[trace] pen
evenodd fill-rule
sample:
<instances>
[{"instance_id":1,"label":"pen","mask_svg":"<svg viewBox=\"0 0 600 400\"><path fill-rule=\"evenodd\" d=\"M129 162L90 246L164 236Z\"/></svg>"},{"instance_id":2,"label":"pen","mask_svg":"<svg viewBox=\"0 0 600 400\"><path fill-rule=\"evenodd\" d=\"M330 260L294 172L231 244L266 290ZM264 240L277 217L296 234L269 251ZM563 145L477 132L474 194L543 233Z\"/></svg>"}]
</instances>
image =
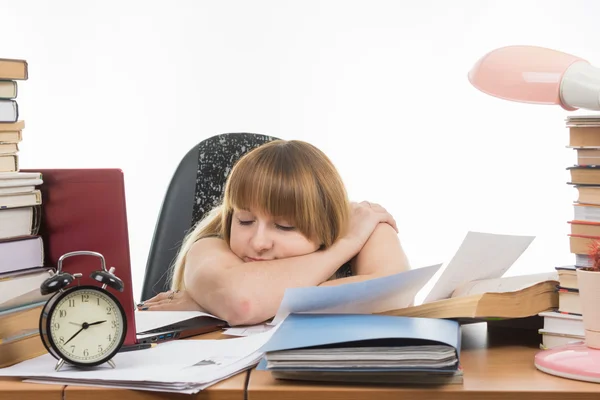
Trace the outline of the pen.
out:
<instances>
[{"instance_id":1,"label":"pen","mask_svg":"<svg viewBox=\"0 0 600 400\"><path fill-rule=\"evenodd\" d=\"M122 346L119 352L123 352L139 350L151 348L155 347L158 343L145 343L143 344L139 344L126 346Z\"/></svg>"}]
</instances>

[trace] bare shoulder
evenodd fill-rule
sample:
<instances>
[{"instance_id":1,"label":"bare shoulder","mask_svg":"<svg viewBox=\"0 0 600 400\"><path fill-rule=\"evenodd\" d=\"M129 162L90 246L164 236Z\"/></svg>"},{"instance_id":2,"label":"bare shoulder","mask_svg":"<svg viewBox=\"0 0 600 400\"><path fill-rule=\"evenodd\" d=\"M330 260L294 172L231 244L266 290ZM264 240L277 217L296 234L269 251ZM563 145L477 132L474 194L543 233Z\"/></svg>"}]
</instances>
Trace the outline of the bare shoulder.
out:
<instances>
[{"instance_id":1,"label":"bare shoulder","mask_svg":"<svg viewBox=\"0 0 600 400\"><path fill-rule=\"evenodd\" d=\"M410 269L408 259L401 245L399 237L396 231L388 223L380 223L376 228L357 256L353 260L352 267L354 275L387 275L403 271Z\"/></svg>"},{"instance_id":2,"label":"bare shoulder","mask_svg":"<svg viewBox=\"0 0 600 400\"><path fill-rule=\"evenodd\" d=\"M191 247L186 260L186 266L193 266L194 269L208 267L225 266L227 267L237 265L244 262L232 252L228 244L222 239L214 237L199 239Z\"/></svg>"},{"instance_id":3,"label":"bare shoulder","mask_svg":"<svg viewBox=\"0 0 600 400\"><path fill-rule=\"evenodd\" d=\"M225 279L228 272L235 266L242 264L244 262L239 258L230 250L229 246L223 239L211 237L198 240L193 244L188 253L185 261L184 280L186 287L194 286L194 282L215 283Z\"/></svg>"}]
</instances>

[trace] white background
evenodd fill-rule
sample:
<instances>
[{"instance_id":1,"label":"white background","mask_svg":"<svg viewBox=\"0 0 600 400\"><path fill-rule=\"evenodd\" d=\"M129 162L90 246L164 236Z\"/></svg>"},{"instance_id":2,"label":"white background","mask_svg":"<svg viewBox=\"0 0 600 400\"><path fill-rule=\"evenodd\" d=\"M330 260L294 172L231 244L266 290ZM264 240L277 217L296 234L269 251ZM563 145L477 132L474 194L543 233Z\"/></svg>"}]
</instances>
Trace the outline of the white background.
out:
<instances>
[{"instance_id":1,"label":"white background","mask_svg":"<svg viewBox=\"0 0 600 400\"><path fill-rule=\"evenodd\" d=\"M574 164L574 151L566 148L569 134L563 123L568 113L560 107L513 103L485 95L468 84L467 73L480 56L500 46L521 44L548 47L574 54L600 66L598 14L600 7L595 1L458 1L173 1L52 1L0 0L0 57L27 59L31 78L20 84L18 102L26 127L20 153L21 168L119 167L125 171L134 287L136 297L141 289L148 251L165 190L181 157L201 140L220 133L246 131L309 141L324 150L339 168L353 200L377 201L389 209L398 221L402 242L414 268L450 259L467 230L534 235L538 237L507 274L538 273L575 260L569 252L567 235L576 190L567 185L567 166Z\"/></svg>"}]
</instances>

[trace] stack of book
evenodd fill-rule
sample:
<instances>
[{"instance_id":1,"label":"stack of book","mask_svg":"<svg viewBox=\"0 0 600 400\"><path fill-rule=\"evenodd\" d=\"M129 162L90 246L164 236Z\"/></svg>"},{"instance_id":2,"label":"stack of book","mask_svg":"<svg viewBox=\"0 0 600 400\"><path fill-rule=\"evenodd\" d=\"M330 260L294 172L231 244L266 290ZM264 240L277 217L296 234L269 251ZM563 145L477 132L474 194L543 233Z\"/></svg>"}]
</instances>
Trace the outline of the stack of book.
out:
<instances>
[{"instance_id":1,"label":"stack of book","mask_svg":"<svg viewBox=\"0 0 600 400\"><path fill-rule=\"evenodd\" d=\"M16 100L18 92L18 85L17 80L26 80L28 77L28 68L27 64L24 60L0 59L0 123L3 125L0 129L0 172L13 172L18 171L18 144L21 139L20 131L24 128L24 123L19 120L19 111L18 104Z\"/></svg>"},{"instance_id":2,"label":"stack of book","mask_svg":"<svg viewBox=\"0 0 600 400\"><path fill-rule=\"evenodd\" d=\"M42 354L46 351L39 337L38 323L42 306L46 298L40 294L40 284L51 275L50 269L44 267L44 255L42 239L38 234L41 218L41 194L37 187L43 183L41 173L19 171L18 146L22 139L23 121L19 119L18 105L16 101L18 84L16 80L26 80L28 76L28 66L24 60L0 59L0 367L7 366Z\"/></svg>"},{"instance_id":3,"label":"stack of book","mask_svg":"<svg viewBox=\"0 0 600 400\"><path fill-rule=\"evenodd\" d=\"M542 336L541 349L548 349L584 340L584 330L576 271L577 266L564 266L555 268L558 272L559 282L557 288L559 295L559 306L557 310L543 312L539 314L543 319L543 328L539 332Z\"/></svg>"},{"instance_id":4,"label":"stack of book","mask_svg":"<svg viewBox=\"0 0 600 400\"><path fill-rule=\"evenodd\" d=\"M589 260L588 254L592 243L600 239L600 115L580 115L567 117L566 125L569 130L569 142L568 147L576 151L576 161L575 165L568 167L570 178L568 184L573 186L577 191L577 197L573 205L574 207L573 220L569 221L570 229L569 240L571 253L575 254L575 266L589 266Z\"/></svg>"},{"instance_id":5,"label":"stack of book","mask_svg":"<svg viewBox=\"0 0 600 400\"><path fill-rule=\"evenodd\" d=\"M574 255L575 265L556 267L559 275L559 284L557 288L559 295L559 306L557 311L541 313L544 318L544 327L540 332L542 336L542 348L550 348L585 339L576 270L581 267L586 267L590 265L589 251L594 243L600 240L600 115L575 115L567 117L566 126L569 131L569 141L567 147L575 151L575 164L567 168L569 175L569 179L567 183L575 188L577 192L576 199L573 204L573 219L569 221L569 250Z\"/></svg>"}]
</instances>

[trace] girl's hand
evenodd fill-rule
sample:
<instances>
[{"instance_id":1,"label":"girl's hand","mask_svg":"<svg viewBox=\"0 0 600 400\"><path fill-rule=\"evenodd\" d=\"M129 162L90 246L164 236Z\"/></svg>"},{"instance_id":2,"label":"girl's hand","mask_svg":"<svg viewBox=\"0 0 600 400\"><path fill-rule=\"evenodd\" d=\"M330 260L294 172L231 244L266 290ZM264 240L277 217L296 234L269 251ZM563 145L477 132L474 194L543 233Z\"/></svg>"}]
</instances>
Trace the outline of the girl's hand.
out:
<instances>
[{"instance_id":1,"label":"girl's hand","mask_svg":"<svg viewBox=\"0 0 600 400\"><path fill-rule=\"evenodd\" d=\"M146 310L151 311L198 311L205 312L192 298L187 291L172 291L162 292L150 299L137 305L138 309L142 311Z\"/></svg>"},{"instance_id":2,"label":"girl's hand","mask_svg":"<svg viewBox=\"0 0 600 400\"><path fill-rule=\"evenodd\" d=\"M361 250L379 223L388 223L398 232L396 221L389 212L379 204L364 201L359 203L351 202L352 211L351 209L350 225L347 234L343 237L350 240L357 248L357 253Z\"/></svg>"}]
</instances>

